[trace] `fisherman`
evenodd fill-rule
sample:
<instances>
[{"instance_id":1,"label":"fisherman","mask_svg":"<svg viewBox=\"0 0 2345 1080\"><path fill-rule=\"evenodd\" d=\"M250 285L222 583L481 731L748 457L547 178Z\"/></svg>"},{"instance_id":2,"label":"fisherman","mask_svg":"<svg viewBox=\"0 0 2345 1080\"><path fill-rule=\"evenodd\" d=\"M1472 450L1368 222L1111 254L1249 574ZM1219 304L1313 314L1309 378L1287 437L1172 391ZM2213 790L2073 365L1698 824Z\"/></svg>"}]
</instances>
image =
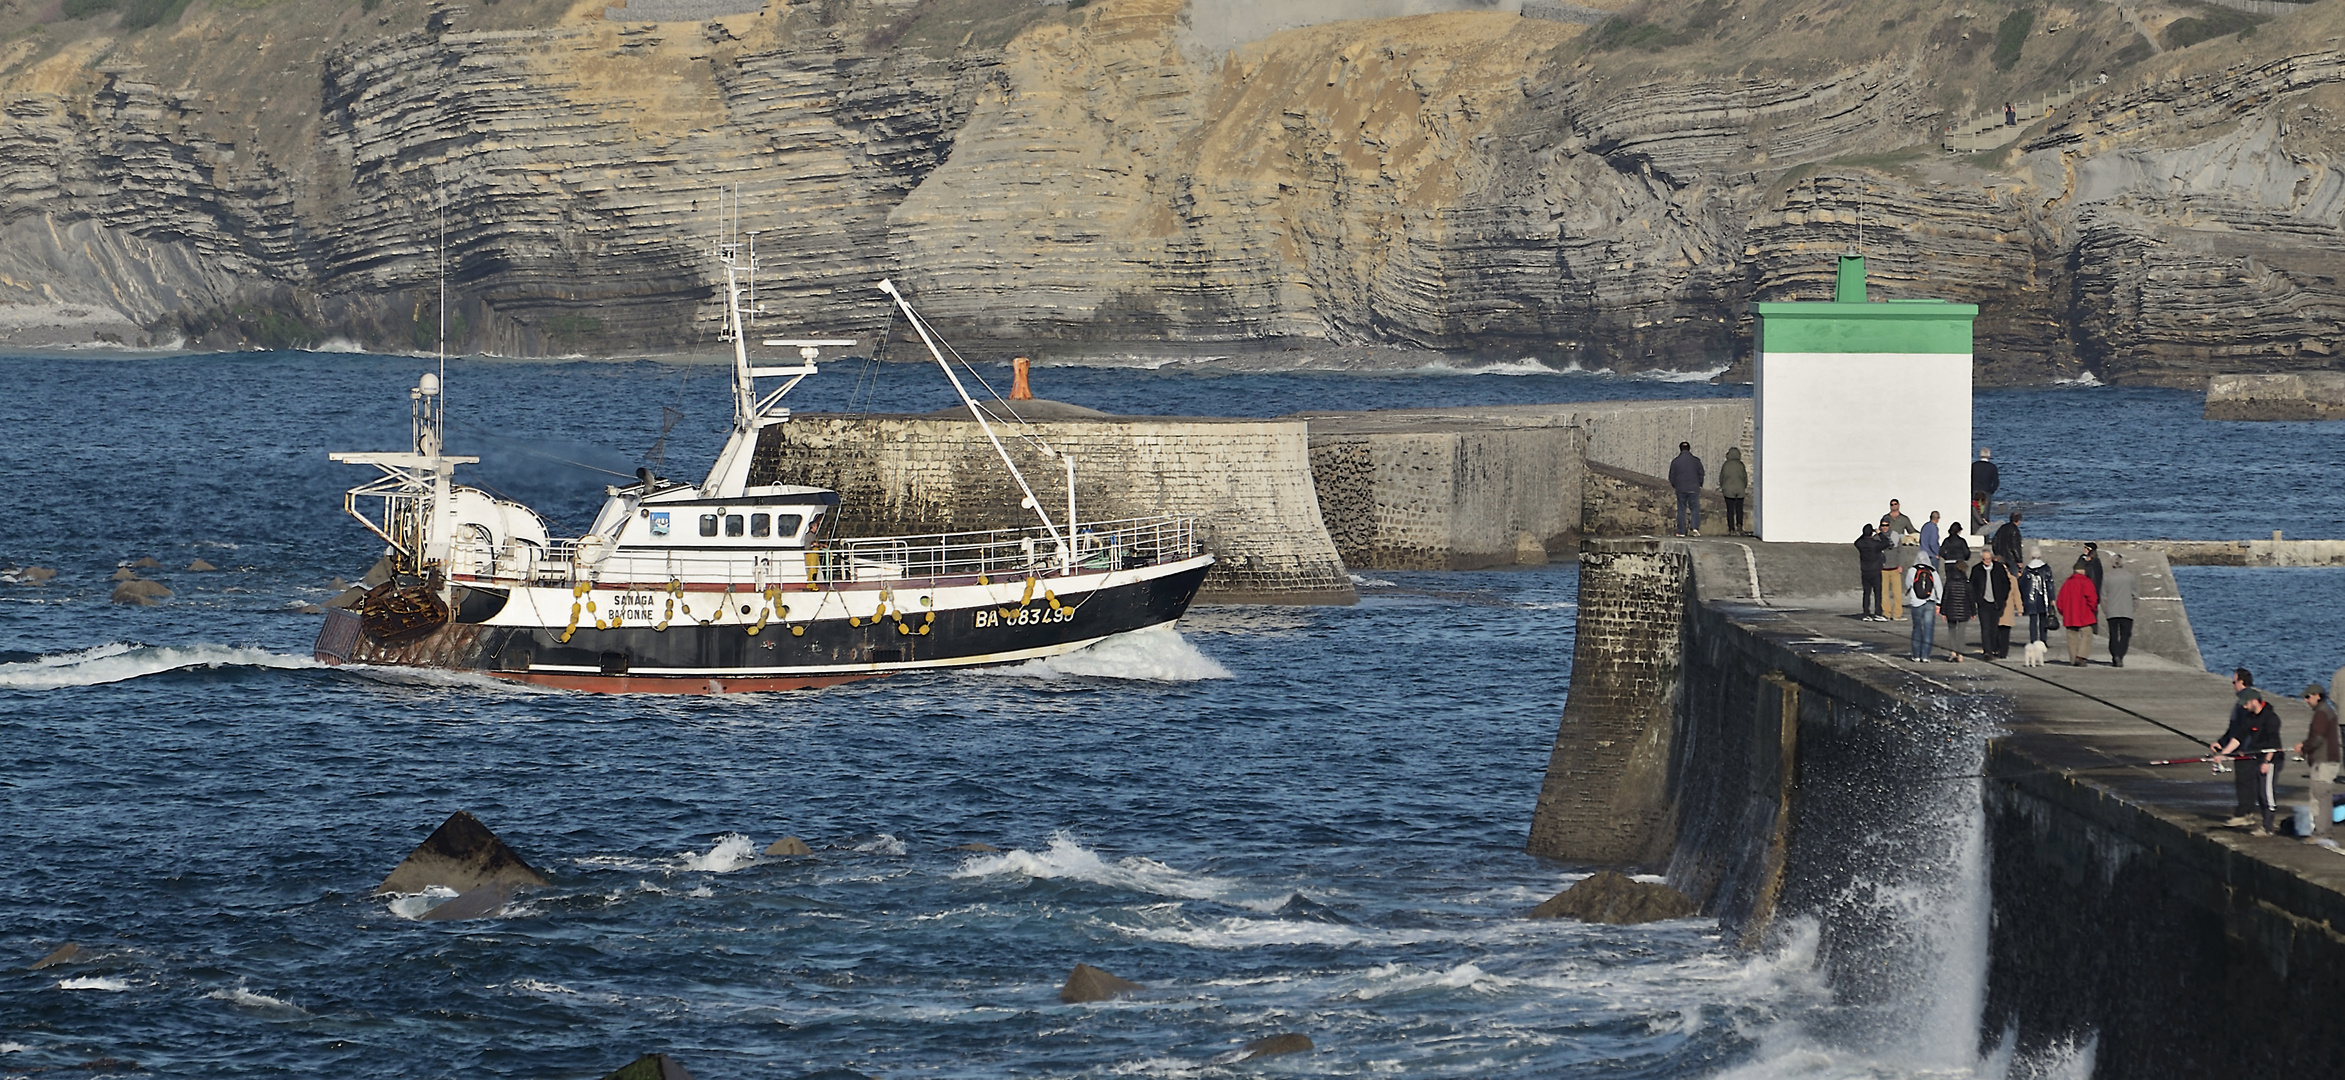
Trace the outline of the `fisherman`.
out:
<instances>
[{"instance_id":1,"label":"fisherman","mask_svg":"<svg viewBox=\"0 0 2345 1080\"><path fill-rule=\"evenodd\" d=\"M2280 744L2269 701L2253 684L2252 673L2242 666L2234 674L2235 705L2225 735L2209 745L2214 755L2234 759L2235 814L2223 823L2225 827L2249 827L2249 835L2268 836L2276 824L2276 801L2274 787L2274 761ZM2264 753L2262 744L2269 742L2271 753ZM2251 816L2251 806L2260 819Z\"/></svg>"},{"instance_id":2,"label":"fisherman","mask_svg":"<svg viewBox=\"0 0 2345 1080\"><path fill-rule=\"evenodd\" d=\"M2302 838L2304 842L2334 847L2334 841L2328 838L2333 815L2331 789L2340 768L2340 737L2337 711L2328 700L2325 688L2316 683L2305 687L2305 699L2312 707L2312 716L2307 738L2293 748L2308 763L2310 784L2308 796L2311 823L2308 834Z\"/></svg>"}]
</instances>

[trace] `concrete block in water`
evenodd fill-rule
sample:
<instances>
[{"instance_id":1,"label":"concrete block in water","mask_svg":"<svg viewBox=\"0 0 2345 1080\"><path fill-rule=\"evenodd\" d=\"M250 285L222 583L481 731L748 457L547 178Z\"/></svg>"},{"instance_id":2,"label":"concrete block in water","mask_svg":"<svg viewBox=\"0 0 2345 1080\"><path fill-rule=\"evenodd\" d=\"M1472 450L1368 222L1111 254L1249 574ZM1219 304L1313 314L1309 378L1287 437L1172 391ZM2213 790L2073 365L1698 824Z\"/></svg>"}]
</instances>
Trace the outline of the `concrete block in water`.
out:
<instances>
[{"instance_id":1,"label":"concrete block in water","mask_svg":"<svg viewBox=\"0 0 2345 1080\"><path fill-rule=\"evenodd\" d=\"M1143 985L1123 979L1087 964L1079 963L1073 968L1058 995L1063 1003L1073 1004L1108 1000L1146 990Z\"/></svg>"},{"instance_id":2,"label":"concrete block in water","mask_svg":"<svg viewBox=\"0 0 2345 1080\"><path fill-rule=\"evenodd\" d=\"M68 942L29 966L29 970L40 970L75 962L79 959L82 949L76 944Z\"/></svg>"},{"instance_id":3,"label":"concrete block in water","mask_svg":"<svg viewBox=\"0 0 2345 1080\"><path fill-rule=\"evenodd\" d=\"M811 856L813 853L810 847L800 838L793 836L784 836L771 844L763 851L766 856L795 857Z\"/></svg>"},{"instance_id":4,"label":"concrete block in water","mask_svg":"<svg viewBox=\"0 0 2345 1080\"><path fill-rule=\"evenodd\" d=\"M2345 419L2345 373L2307 372L2287 374L2222 374L2208 378L2202 414L2208 420L2245 421L2292 421Z\"/></svg>"},{"instance_id":5,"label":"concrete block in water","mask_svg":"<svg viewBox=\"0 0 2345 1080\"><path fill-rule=\"evenodd\" d=\"M1311 1039L1299 1033L1282 1033L1249 1042L1241 1051L1238 1060L1247 1060L1264 1057L1312 1051L1316 1047Z\"/></svg>"},{"instance_id":6,"label":"concrete block in water","mask_svg":"<svg viewBox=\"0 0 2345 1080\"><path fill-rule=\"evenodd\" d=\"M542 886L549 882L468 812L457 811L405 858L375 891L379 893L417 894L434 885L466 893L491 885Z\"/></svg>"}]
</instances>

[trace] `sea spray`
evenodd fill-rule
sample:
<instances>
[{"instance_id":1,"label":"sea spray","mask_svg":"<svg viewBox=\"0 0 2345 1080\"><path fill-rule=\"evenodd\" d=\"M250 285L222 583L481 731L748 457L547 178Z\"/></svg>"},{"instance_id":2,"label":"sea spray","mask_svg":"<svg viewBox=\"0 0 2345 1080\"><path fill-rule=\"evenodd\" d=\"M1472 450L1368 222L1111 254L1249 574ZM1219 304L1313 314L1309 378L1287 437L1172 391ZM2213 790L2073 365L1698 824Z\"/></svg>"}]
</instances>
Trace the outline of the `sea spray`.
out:
<instances>
[{"instance_id":1,"label":"sea spray","mask_svg":"<svg viewBox=\"0 0 2345 1080\"><path fill-rule=\"evenodd\" d=\"M737 833L721 835L704 855L686 851L681 857L683 869L719 873L728 873L753 863L757 856L757 845L747 836Z\"/></svg>"},{"instance_id":2,"label":"sea spray","mask_svg":"<svg viewBox=\"0 0 2345 1080\"><path fill-rule=\"evenodd\" d=\"M1050 679L1074 677L1179 682L1232 678L1230 670L1199 651L1171 625L1161 625L1107 637L1083 649L995 671L1014 675Z\"/></svg>"},{"instance_id":3,"label":"sea spray","mask_svg":"<svg viewBox=\"0 0 2345 1080\"><path fill-rule=\"evenodd\" d=\"M183 669L236 667L288 669L321 667L319 663L308 658L284 655L257 648L204 644L159 647L117 642L81 650L41 656L31 660L0 664L0 688L46 690L110 684Z\"/></svg>"}]
</instances>

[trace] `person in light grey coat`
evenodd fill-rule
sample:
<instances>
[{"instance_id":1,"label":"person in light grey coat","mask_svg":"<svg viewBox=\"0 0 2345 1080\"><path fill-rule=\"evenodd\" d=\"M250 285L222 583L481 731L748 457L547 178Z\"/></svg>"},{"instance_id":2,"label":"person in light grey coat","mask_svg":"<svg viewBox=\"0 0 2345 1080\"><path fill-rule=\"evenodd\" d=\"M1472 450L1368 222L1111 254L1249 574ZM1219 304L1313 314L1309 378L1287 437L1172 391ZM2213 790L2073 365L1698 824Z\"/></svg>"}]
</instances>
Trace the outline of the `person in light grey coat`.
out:
<instances>
[{"instance_id":1,"label":"person in light grey coat","mask_svg":"<svg viewBox=\"0 0 2345 1080\"><path fill-rule=\"evenodd\" d=\"M2108 647L2114 667L2123 667L2133 630L2139 578L2127 565L2122 555L2111 552L2100 595L2102 621L2107 625Z\"/></svg>"}]
</instances>

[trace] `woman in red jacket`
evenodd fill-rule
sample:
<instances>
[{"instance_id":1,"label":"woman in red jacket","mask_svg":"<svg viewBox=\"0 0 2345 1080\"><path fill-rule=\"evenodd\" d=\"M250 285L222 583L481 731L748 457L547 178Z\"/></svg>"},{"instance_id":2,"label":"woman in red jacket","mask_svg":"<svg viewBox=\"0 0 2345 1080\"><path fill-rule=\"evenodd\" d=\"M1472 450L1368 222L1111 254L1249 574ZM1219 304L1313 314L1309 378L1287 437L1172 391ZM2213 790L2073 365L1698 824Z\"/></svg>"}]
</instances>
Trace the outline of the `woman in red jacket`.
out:
<instances>
[{"instance_id":1,"label":"woman in red jacket","mask_svg":"<svg viewBox=\"0 0 2345 1080\"><path fill-rule=\"evenodd\" d=\"M2099 600L2098 591L2089 575L2087 562L2081 558L2075 565L2070 576L2061 586L2056 602L2061 621L2067 632L2072 666L2086 666L2098 615Z\"/></svg>"}]
</instances>

